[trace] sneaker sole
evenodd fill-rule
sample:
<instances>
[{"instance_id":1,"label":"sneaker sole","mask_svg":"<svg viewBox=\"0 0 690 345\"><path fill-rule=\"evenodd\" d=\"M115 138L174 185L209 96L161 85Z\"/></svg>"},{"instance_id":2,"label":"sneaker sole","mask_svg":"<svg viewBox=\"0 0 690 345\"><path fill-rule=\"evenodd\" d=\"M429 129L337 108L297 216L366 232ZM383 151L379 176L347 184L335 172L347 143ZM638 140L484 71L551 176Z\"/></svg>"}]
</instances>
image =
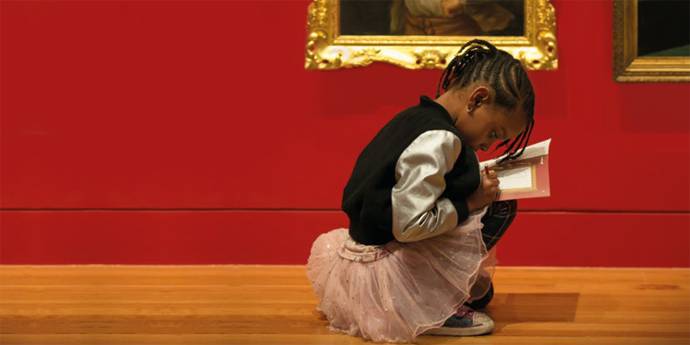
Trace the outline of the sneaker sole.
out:
<instances>
[{"instance_id":1,"label":"sneaker sole","mask_svg":"<svg viewBox=\"0 0 690 345\"><path fill-rule=\"evenodd\" d=\"M474 336L488 334L492 332L494 328L494 323L493 322L485 324L481 326L465 328L453 327L443 327L431 329L423 333L423 335L433 335L456 336Z\"/></svg>"}]
</instances>

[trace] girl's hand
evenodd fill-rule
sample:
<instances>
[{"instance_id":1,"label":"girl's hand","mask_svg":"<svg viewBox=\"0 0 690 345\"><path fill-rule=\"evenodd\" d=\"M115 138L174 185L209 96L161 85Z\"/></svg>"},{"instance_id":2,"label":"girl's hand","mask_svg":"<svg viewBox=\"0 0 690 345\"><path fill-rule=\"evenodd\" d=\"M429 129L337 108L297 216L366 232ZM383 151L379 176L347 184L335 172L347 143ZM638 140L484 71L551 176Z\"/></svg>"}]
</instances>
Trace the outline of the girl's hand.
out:
<instances>
[{"instance_id":1,"label":"girl's hand","mask_svg":"<svg viewBox=\"0 0 690 345\"><path fill-rule=\"evenodd\" d=\"M491 169L487 168L479 173L481 181L479 186L467 200L469 212L473 212L481 209L497 199L500 195L499 182L496 172Z\"/></svg>"}]
</instances>

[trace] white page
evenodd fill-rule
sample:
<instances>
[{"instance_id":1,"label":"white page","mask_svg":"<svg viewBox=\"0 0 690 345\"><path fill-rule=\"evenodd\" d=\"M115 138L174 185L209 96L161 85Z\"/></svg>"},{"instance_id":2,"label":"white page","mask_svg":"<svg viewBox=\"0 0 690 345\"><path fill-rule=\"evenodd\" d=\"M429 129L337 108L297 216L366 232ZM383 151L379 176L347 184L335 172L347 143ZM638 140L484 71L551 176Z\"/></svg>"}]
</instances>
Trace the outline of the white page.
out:
<instances>
[{"instance_id":1,"label":"white page","mask_svg":"<svg viewBox=\"0 0 690 345\"><path fill-rule=\"evenodd\" d=\"M497 176L500 182L499 186L501 190L516 189L528 188L532 188L532 171L531 167L522 167L518 168L514 168L509 170L501 171L497 171Z\"/></svg>"},{"instance_id":2,"label":"white page","mask_svg":"<svg viewBox=\"0 0 690 345\"><path fill-rule=\"evenodd\" d=\"M517 162L531 158L542 156L545 156L549 154L549 148L551 139L547 139L547 140L528 146L523 153L515 162ZM502 155L497 158L481 162L480 163L480 169L484 169L485 166L492 167L501 159L506 155Z\"/></svg>"}]
</instances>

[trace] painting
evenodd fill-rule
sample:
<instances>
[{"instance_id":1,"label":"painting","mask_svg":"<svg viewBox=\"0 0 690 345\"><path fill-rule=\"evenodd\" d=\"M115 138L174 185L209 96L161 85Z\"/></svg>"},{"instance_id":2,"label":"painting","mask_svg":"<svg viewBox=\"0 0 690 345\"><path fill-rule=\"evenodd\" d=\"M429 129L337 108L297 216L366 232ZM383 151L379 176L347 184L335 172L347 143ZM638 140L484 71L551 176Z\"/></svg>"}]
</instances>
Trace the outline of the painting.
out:
<instances>
[{"instance_id":1,"label":"painting","mask_svg":"<svg viewBox=\"0 0 690 345\"><path fill-rule=\"evenodd\" d=\"M340 0L340 32L344 35L430 35L453 36L522 36L524 32L524 0L499 1L433 0L387 0L373 1L351 0Z\"/></svg>"},{"instance_id":2,"label":"painting","mask_svg":"<svg viewBox=\"0 0 690 345\"><path fill-rule=\"evenodd\" d=\"M619 82L690 82L690 28L690 2L673 0L617 0L614 4L614 79Z\"/></svg>"},{"instance_id":3,"label":"painting","mask_svg":"<svg viewBox=\"0 0 690 345\"><path fill-rule=\"evenodd\" d=\"M376 61L386 62L410 69L429 68L444 68L465 42L475 38L485 39L521 60L528 69L557 69L557 48L555 32L555 11L549 0L314 0L308 8L307 39L305 69L331 69L366 66Z\"/></svg>"}]
</instances>

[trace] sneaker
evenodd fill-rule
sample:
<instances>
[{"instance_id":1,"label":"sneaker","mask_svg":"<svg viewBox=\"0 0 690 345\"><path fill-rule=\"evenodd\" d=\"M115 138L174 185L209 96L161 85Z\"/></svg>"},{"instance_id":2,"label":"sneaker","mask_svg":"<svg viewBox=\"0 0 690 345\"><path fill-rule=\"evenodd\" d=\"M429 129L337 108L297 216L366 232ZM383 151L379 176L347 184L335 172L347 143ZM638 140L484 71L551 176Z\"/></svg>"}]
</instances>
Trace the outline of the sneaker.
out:
<instances>
[{"instance_id":1,"label":"sneaker","mask_svg":"<svg viewBox=\"0 0 690 345\"><path fill-rule=\"evenodd\" d=\"M494 321L486 314L482 312L476 311L468 307L463 305L456 313L446 320L442 327L428 330L423 334L434 335L461 336L471 336L487 334L492 332L494 328Z\"/></svg>"}]
</instances>

